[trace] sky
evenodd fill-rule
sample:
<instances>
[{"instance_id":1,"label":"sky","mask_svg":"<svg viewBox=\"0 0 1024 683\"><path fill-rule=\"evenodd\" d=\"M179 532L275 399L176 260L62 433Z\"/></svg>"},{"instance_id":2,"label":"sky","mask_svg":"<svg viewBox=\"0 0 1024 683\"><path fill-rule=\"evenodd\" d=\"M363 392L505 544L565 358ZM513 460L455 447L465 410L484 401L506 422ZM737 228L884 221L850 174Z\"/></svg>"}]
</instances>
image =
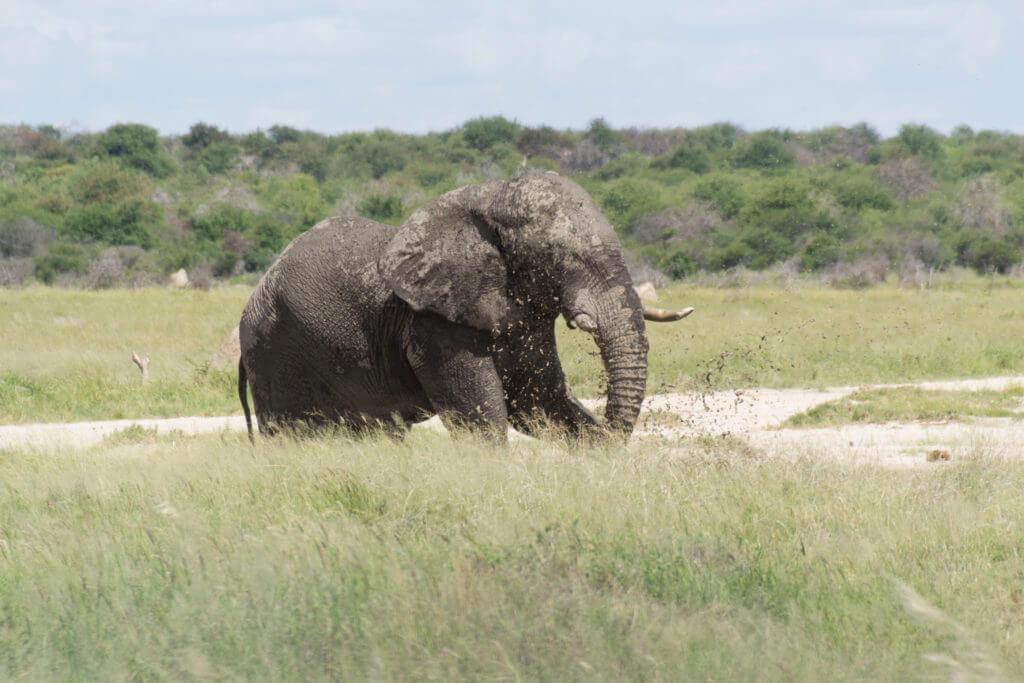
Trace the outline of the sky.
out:
<instances>
[{"instance_id":1,"label":"sky","mask_svg":"<svg viewBox=\"0 0 1024 683\"><path fill-rule=\"evenodd\" d=\"M583 1L529 0L307 2L272 0L0 0L0 124L51 124L72 132L101 130L118 122L146 123L166 135L184 133L199 120L239 134L279 124L331 134L384 128L409 133L449 130L474 117L501 115L525 125L581 129L600 116L614 127L693 127L726 120L747 129L786 128L801 131L865 121L889 137L904 123L925 124L945 134L958 125L1024 133L1024 0L823 0Z\"/></svg>"}]
</instances>

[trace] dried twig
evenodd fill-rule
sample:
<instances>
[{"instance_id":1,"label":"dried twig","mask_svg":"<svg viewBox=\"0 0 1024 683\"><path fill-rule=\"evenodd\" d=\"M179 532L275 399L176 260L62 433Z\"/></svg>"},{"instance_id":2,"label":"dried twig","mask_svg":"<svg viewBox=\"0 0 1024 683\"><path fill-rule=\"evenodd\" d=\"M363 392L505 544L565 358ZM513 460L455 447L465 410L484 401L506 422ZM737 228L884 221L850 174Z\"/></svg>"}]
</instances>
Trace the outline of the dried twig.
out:
<instances>
[{"instance_id":1,"label":"dried twig","mask_svg":"<svg viewBox=\"0 0 1024 683\"><path fill-rule=\"evenodd\" d=\"M134 350L132 353L132 361L139 367L142 377L142 382L147 382L149 379L148 367L150 360L148 353L144 358L140 358Z\"/></svg>"}]
</instances>

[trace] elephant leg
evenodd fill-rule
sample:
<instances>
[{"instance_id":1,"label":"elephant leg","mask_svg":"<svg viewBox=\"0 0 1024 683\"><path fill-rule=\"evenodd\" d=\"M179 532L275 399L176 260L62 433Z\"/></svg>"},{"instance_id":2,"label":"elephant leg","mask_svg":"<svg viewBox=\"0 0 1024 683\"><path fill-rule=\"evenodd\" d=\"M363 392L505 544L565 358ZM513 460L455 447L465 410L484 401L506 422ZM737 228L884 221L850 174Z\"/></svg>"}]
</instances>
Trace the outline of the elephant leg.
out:
<instances>
[{"instance_id":1,"label":"elephant leg","mask_svg":"<svg viewBox=\"0 0 1024 683\"><path fill-rule=\"evenodd\" d=\"M538 426L548 422L578 435L592 431L598 433L600 422L578 400L569 389L557 353L552 323L549 330L528 330L520 334L511 334L499 343L502 350L498 356L499 370L505 391L510 422L519 431L529 434L536 432Z\"/></svg>"},{"instance_id":2,"label":"elephant leg","mask_svg":"<svg viewBox=\"0 0 1024 683\"><path fill-rule=\"evenodd\" d=\"M407 357L415 375L434 409L449 428L467 427L491 433L498 438L506 438L508 416L501 383L490 352L490 334L451 322L438 315L424 312L415 315L411 326Z\"/></svg>"}]
</instances>

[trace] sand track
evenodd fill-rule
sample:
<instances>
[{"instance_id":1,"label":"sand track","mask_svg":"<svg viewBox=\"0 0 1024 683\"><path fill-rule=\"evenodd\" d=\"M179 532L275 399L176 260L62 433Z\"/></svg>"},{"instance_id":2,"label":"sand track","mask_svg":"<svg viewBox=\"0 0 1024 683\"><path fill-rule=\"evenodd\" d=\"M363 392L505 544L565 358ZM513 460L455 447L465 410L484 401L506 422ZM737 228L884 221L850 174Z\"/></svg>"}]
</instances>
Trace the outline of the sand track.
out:
<instances>
[{"instance_id":1,"label":"sand track","mask_svg":"<svg viewBox=\"0 0 1024 683\"><path fill-rule=\"evenodd\" d=\"M838 428L782 429L778 427L789 417L864 387L836 387L824 389L749 389L703 393L653 395L646 398L634 438L658 436L674 441L694 436L737 437L772 456L825 457L900 467L920 465L933 459L985 456L1018 458L1024 456L1024 421L1007 418L975 418L939 423L875 424L846 425ZM245 430L244 418L240 416L221 417L192 417L0 426L0 449L82 448L100 443L106 438L135 425L162 433L198 434ZM1024 386L1024 375L977 379L876 386L914 386L926 389L977 390ZM426 428L440 429L436 418L422 425ZM584 401L591 407L598 407L601 401Z\"/></svg>"}]
</instances>

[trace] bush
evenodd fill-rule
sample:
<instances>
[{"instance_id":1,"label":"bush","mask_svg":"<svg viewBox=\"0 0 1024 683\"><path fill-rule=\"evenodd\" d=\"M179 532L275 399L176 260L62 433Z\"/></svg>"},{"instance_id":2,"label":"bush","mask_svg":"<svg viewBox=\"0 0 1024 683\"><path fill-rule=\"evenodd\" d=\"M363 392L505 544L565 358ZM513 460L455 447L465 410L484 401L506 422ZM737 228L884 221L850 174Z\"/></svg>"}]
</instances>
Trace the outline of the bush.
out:
<instances>
[{"instance_id":1,"label":"bush","mask_svg":"<svg viewBox=\"0 0 1024 683\"><path fill-rule=\"evenodd\" d=\"M819 270L838 261L840 244L836 238L826 234L818 234L808 243L800 257L800 270L809 271Z\"/></svg>"},{"instance_id":2,"label":"bush","mask_svg":"<svg viewBox=\"0 0 1024 683\"><path fill-rule=\"evenodd\" d=\"M141 177L136 173L124 169L112 162L104 162L88 161L77 168L70 177L68 183L71 197L82 204L105 203L115 203L131 197L141 196L145 189Z\"/></svg>"},{"instance_id":3,"label":"bush","mask_svg":"<svg viewBox=\"0 0 1024 683\"><path fill-rule=\"evenodd\" d=\"M796 158L795 153L787 147L780 134L774 131L765 131L751 136L738 145L735 149L733 156L733 162L737 167L767 170L786 168L794 165Z\"/></svg>"},{"instance_id":4,"label":"bush","mask_svg":"<svg viewBox=\"0 0 1024 683\"><path fill-rule=\"evenodd\" d=\"M0 256L8 258L29 257L40 254L54 238L53 230L33 218L21 217L10 220L0 222Z\"/></svg>"},{"instance_id":5,"label":"bush","mask_svg":"<svg viewBox=\"0 0 1024 683\"><path fill-rule=\"evenodd\" d=\"M759 229L743 235L742 240L750 249L749 266L754 269L761 270L779 261L784 260L793 254L795 250L793 242L773 231L766 229Z\"/></svg>"},{"instance_id":6,"label":"bush","mask_svg":"<svg viewBox=\"0 0 1024 683\"><path fill-rule=\"evenodd\" d=\"M256 218L256 214L231 205L220 205L216 209L208 211L202 215L190 219L193 232L200 240L211 242L217 242L224 238L227 232L232 231L242 234L250 232Z\"/></svg>"},{"instance_id":7,"label":"bush","mask_svg":"<svg viewBox=\"0 0 1024 683\"><path fill-rule=\"evenodd\" d=\"M660 186L648 180L629 178L623 178L610 183L601 195L600 204L607 217L615 227L621 230L629 230L642 215L658 210L662 203Z\"/></svg>"},{"instance_id":8,"label":"bush","mask_svg":"<svg viewBox=\"0 0 1024 683\"><path fill-rule=\"evenodd\" d=\"M375 194L369 196L358 205L357 210L359 214L367 218L385 223L396 224L400 222L404 209L401 199L394 195L381 195Z\"/></svg>"},{"instance_id":9,"label":"bush","mask_svg":"<svg viewBox=\"0 0 1024 683\"><path fill-rule=\"evenodd\" d=\"M370 139L356 147L350 154L356 165L349 171L359 171L360 168L369 173L373 178L378 179L390 172L399 171L405 167L407 161L405 148L393 135Z\"/></svg>"},{"instance_id":10,"label":"bush","mask_svg":"<svg viewBox=\"0 0 1024 683\"><path fill-rule=\"evenodd\" d=\"M84 275L87 271L89 266L89 252L83 245L61 242L52 244L47 254L35 257L35 274L38 279L46 284L53 284L58 274Z\"/></svg>"},{"instance_id":11,"label":"bush","mask_svg":"<svg viewBox=\"0 0 1024 683\"><path fill-rule=\"evenodd\" d=\"M620 140L618 135L608 124L603 117L591 120L588 130L585 137L603 150L607 150Z\"/></svg>"},{"instance_id":12,"label":"bush","mask_svg":"<svg viewBox=\"0 0 1024 683\"><path fill-rule=\"evenodd\" d=\"M224 173L229 169L231 164L241 151L240 147L229 141L213 142L204 148L199 155L199 161L210 173L215 174Z\"/></svg>"},{"instance_id":13,"label":"bush","mask_svg":"<svg viewBox=\"0 0 1024 683\"><path fill-rule=\"evenodd\" d=\"M572 148L572 141L565 135L548 126L544 126L540 128L523 128L516 134L515 144L518 151L528 156L545 156L557 158L559 151Z\"/></svg>"},{"instance_id":14,"label":"bush","mask_svg":"<svg viewBox=\"0 0 1024 683\"><path fill-rule=\"evenodd\" d=\"M664 164L670 168L683 168L698 174L704 174L711 170L712 164L710 155L706 147L700 144L694 136L687 136L665 160Z\"/></svg>"},{"instance_id":15,"label":"bush","mask_svg":"<svg viewBox=\"0 0 1024 683\"><path fill-rule=\"evenodd\" d=\"M124 273L124 268L116 252L107 249L90 266L86 282L86 286L90 289L110 289L121 284Z\"/></svg>"},{"instance_id":16,"label":"bush","mask_svg":"<svg viewBox=\"0 0 1024 683\"><path fill-rule=\"evenodd\" d=\"M903 124L896 139L897 148L908 154L931 160L936 160L944 156L940 136L927 126L921 125Z\"/></svg>"},{"instance_id":17,"label":"bush","mask_svg":"<svg viewBox=\"0 0 1024 683\"><path fill-rule=\"evenodd\" d=\"M519 124L499 116L473 119L463 124L461 131L462 136L468 146L480 152L485 152L495 145L502 142L511 144L515 142L516 136L520 129Z\"/></svg>"},{"instance_id":18,"label":"bush","mask_svg":"<svg viewBox=\"0 0 1024 683\"><path fill-rule=\"evenodd\" d=\"M272 176L260 182L256 188L257 192L271 207L279 212L285 220L296 225L301 230L307 229L328 215L329 209L315 180L303 173L290 176Z\"/></svg>"},{"instance_id":19,"label":"bush","mask_svg":"<svg viewBox=\"0 0 1024 683\"><path fill-rule=\"evenodd\" d=\"M791 178L783 178L767 184L748 206L744 213L744 222L749 225L772 229L788 239L794 240L799 236L814 228L829 229L832 221L828 214L817 209L809 196L810 188L804 183Z\"/></svg>"},{"instance_id":20,"label":"bush","mask_svg":"<svg viewBox=\"0 0 1024 683\"><path fill-rule=\"evenodd\" d=\"M231 136L217 127L200 122L191 126L188 134L182 138L183 144L191 150L200 151L216 143L231 142Z\"/></svg>"},{"instance_id":21,"label":"bush","mask_svg":"<svg viewBox=\"0 0 1024 683\"><path fill-rule=\"evenodd\" d=\"M737 181L726 175L714 175L697 184L694 189L694 197L713 203L722 215L727 218L735 217L744 206L745 200L741 186Z\"/></svg>"},{"instance_id":22,"label":"bush","mask_svg":"<svg viewBox=\"0 0 1024 683\"><path fill-rule=\"evenodd\" d=\"M671 252L660 264L660 269L672 279L682 279L691 275L696 271L696 264L693 258L686 252L681 249L678 249Z\"/></svg>"},{"instance_id":23,"label":"bush","mask_svg":"<svg viewBox=\"0 0 1024 683\"><path fill-rule=\"evenodd\" d=\"M153 246L154 240L151 227L159 221L160 209L153 203L135 199L126 201L117 205L105 204L94 204L69 214L65 220L64 233L77 240L107 243L113 245L133 245L145 248Z\"/></svg>"},{"instance_id":24,"label":"bush","mask_svg":"<svg viewBox=\"0 0 1024 683\"><path fill-rule=\"evenodd\" d=\"M159 142L156 129L140 124L116 124L98 137L97 144L110 156L119 158L124 164L157 177L165 177L173 171L173 163L159 152Z\"/></svg>"},{"instance_id":25,"label":"bush","mask_svg":"<svg viewBox=\"0 0 1024 683\"><path fill-rule=\"evenodd\" d=\"M893 209L894 203L892 197L882 188L867 178L853 178L840 183L835 190L836 201L842 206L858 211L867 208L872 208L885 211Z\"/></svg>"},{"instance_id":26,"label":"bush","mask_svg":"<svg viewBox=\"0 0 1024 683\"><path fill-rule=\"evenodd\" d=\"M34 261L30 258L0 258L0 287L16 287L21 285L34 272Z\"/></svg>"},{"instance_id":27,"label":"bush","mask_svg":"<svg viewBox=\"0 0 1024 683\"><path fill-rule=\"evenodd\" d=\"M748 263L751 253L749 246L740 240L736 240L726 246L715 249L710 253L708 260L708 266L710 270L727 270Z\"/></svg>"},{"instance_id":28,"label":"bush","mask_svg":"<svg viewBox=\"0 0 1024 683\"><path fill-rule=\"evenodd\" d=\"M421 188L428 189L436 186L450 178L450 173L448 169L438 165L430 165L417 168L413 174L415 180Z\"/></svg>"},{"instance_id":29,"label":"bush","mask_svg":"<svg viewBox=\"0 0 1024 683\"><path fill-rule=\"evenodd\" d=\"M972 242L966 253L965 264L973 268L980 273L996 272L1000 274L1004 274L1021 261L1021 253L1019 248L1008 240L990 236L985 236Z\"/></svg>"}]
</instances>

